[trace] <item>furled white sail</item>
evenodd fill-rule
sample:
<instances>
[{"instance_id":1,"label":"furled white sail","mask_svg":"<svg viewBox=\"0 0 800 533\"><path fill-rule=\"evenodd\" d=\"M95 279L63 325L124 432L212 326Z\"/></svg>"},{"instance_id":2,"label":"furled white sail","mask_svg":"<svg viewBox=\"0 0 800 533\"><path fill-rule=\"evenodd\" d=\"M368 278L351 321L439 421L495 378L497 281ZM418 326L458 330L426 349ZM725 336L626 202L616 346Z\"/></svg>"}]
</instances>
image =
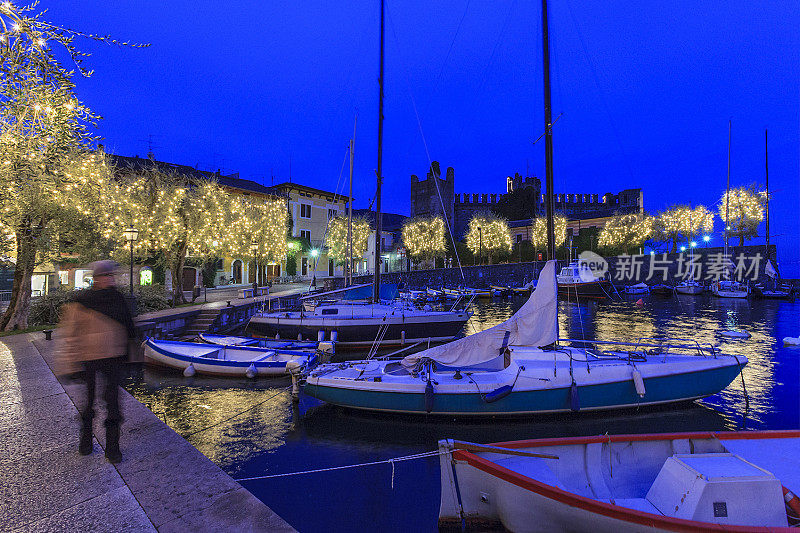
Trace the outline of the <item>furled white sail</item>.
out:
<instances>
[{"instance_id":1,"label":"furled white sail","mask_svg":"<svg viewBox=\"0 0 800 533\"><path fill-rule=\"evenodd\" d=\"M494 359L501 355L506 345L544 346L554 343L558 338L557 317L557 297L556 262L551 260L547 262L540 275L535 289L527 302L509 319L489 329L443 345L434 347L408 356L401 361L406 368L414 367L421 358L432 359L445 365L461 367L475 365Z\"/></svg>"}]
</instances>

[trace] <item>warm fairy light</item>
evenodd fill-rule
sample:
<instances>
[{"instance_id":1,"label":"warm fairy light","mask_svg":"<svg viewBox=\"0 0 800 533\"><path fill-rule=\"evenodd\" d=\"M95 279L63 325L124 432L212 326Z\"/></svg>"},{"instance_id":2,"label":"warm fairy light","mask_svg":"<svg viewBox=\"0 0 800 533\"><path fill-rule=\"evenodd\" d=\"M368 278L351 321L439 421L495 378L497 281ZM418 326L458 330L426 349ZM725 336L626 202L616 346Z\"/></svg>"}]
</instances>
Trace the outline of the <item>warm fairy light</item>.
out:
<instances>
[{"instance_id":1,"label":"warm fairy light","mask_svg":"<svg viewBox=\"0 0 800 533\"><path fill-rule=\"evenodd\" d=\"M536 249L544 249L548 246L547 239L547 218L541 218L534 219L532 237L532 243ZM553 217L554 227L554 238L556 247L563 245L566 240L567 230L567 218L561 215L556 215Z\"/></svg>"},{"instance_id":2,"label":"warm fairy light","mask_svg":"<svg viewBox=\"0 0 800 533\"><path fill-rule=\"evenodd\" d=\"M712 231L715 217L713 213L704 206L698 206L694 208L684 205L678 205L670 208L660 213L654 220L654 229L657 235L664 239L673 241L673 249L679 239L684 238L688 240L699 233Z\"/></svg>"},{"instance_id":3,"label":"warm fairy light","mask_svg":"<svg viewBox=\"0 0 800 533\"><path fill-rule=\"evenodd\" d=\"M506 251L510 252L512 249L512 242L507 222L490 214L484 215L477 215L473 217L469 224L469 228L466 238L466 243L469 249L475 254L480 253L481 249L490 253L497 251Z\"/></svg>"},{"instance_id":4,"label":"warm fairy light","mask_svg":"<svg viewBox=\"0 0 800 533\"><path fill-rule=\"evenodd\" d=\"M329 222L325 239L325 244L328 250L328 255L338 263L346 263L348 254L348 219L344 217L333 217ZM360 259L366 251L368 247L370 235L372 230L368 221L361 217L354 217L352 220L352 249L353 259Z\"/></svg>"},{"instance_id":5,"label":"warm fairy light","mask_svg":"<svg viewBox=\"0 0 800 533\"><path fill-rule=\"evenodd\" d=\"M444 220L440 217L416 217L407 221L402 228L402 237L404 245L410 256L418 258L430 258L443 255L446 251L445 227Z\"/></svg>"},{"instance_id":6,"label":"warm fairy light","mask_svg":"<svg viewBox=\"0 0 800 533\"><path fill-rule=\"evenodd\" d=\"M758 232L758 226L764 219L764 209L767 198L766 192L753 187L748 188L739 187L731 189L721 196L718 206L718 212L729 234L740 238L740 245L745 240L756 236Z\"/></svg>"},{"instance_id":7,"label":"warm fairy light","mask_svg":"<svg viewBox=\"0 0 800 533\"><path fill-rule=\"evenodd\" d=\"M606 224L598 236L598 246L605 247L614 247L627 248L633 246L638 246L648 239L653 230L653 220L648 217L642 217L636 214L626 214L612 217Z\"/></svg>"}]
</instances>

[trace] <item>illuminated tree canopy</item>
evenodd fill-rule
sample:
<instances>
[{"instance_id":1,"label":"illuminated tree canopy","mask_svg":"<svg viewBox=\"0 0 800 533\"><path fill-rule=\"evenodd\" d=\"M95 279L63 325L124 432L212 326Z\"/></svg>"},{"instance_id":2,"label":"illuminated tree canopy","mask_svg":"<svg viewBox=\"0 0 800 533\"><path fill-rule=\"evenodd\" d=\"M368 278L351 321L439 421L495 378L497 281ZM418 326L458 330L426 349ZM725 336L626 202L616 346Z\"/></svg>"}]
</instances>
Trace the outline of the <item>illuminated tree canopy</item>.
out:
<instances>
[{"instance_id":1,"label":"illuminated tree canopy","mask_svg":"<svg viewBox=\"0 0 800 533\"><path fill-rule=\"evenodd\" d=\"M329 222L325 240L328 251L328 255L333 258L337 264L347 263L348 253L348 219L345 217L334 217ZM352 220L352 253L354 259L361 258L367 250L371 231L370 223L364 217L354 217Z\"/></svg>"},{"instance_id":2,"label":"illuminated tree canopy","mask_svg":"<svg viewBox=\"0 0 800 533\"><path fill-rule=\"evenodd\" d=\"M547 219L542 216L534 220L532 242L535 248L540 249L547 249ZM567 218L561 215L555 215L553 219L554 221L554 229L555 247L561 246L565 243L567 234Z\"/></svg>"},{"instance_id":3,"label":"illuminated tree canopy","mask_svg":"<svg viewBox=\"0 0 800 533\"><path fill-rule=\"evenodd\" d=\"M41 261L62 235L57 237L54 228L67 229L85 215L68 202L69 210L61 209L62 200L75 191L81 181L103 177L102 163L86 153L94 138L88 131L98 118L74 96L73 74L58 63L53 50L55 44L64 50L81 75L89 76L92 72L83 68L82 61L88 55L75 49L74 42L78 36L102 42L138 47L147 46L115 41L111 38L82 33L57 26L44 20L41 13L34 13L36 2L23 7L14 6L11 2L0 3L0 192L0 208L3 229L14 234L14 256L16 263L11 300L7 310L0 321L0 329L26 328L31 292L31 277L37 261Z\"/></svg>"},{"instance_id":4,"label":"illuminated tree canopy","mask_svg":"<svg viewBox=\"0 0 800 533\"><path fill-rule=\"evenodd\" d=\"M440 217L417 217L407 221L402 228L402 236L404 245L412 257L428 259L445 254L446 250L445 227L444 220Z\"/></svg>"},{"instance_id":5,"label":"illuminated tree canopy","mask_svg":"<svg viewBox=\"0 0 800 533\"><path fill-rule=\"evenodd\" d=\"M615 216L609 220L601 231L598 236L598 246L609 248L621 248L627 250L631 247L641 246L650 236L653 230L653 219L648 217L643 218L636 214L624 214Z\"/></svg>"},{"instance_id":6,"label":"illuminated tree canopy","mask_svg":"<svg viewBox=\"0 0 800 533\"><path fill-rule=\"evenodd\" d=\"M739 237L739 246L744 246L744 240L757 236L758 226L764 219L764 207L767 199L766 192L760 191L755 187L741 187L730 189L729 193L723 193L718 204L718 211L728 234Z\"/></svg>"},{"instance_id":7,"label":"illuminated tree canopy","mask_svg":"<svg viewBox=\"0 0 800 533\"><path fill-rule=\"evenodd\" d=\"M489 252L489 262L491 263L493 253L506 252L512 251L512 242L507 222L503 219L497 217L490 214L475 215L471 220L466 238L466 244L473 254L478 254L484 251Z\"/></svg>"},{"instance_id":8,"label":"illuminated tree canopy","mask_svg":"<svg viewBox=\"0 0 800 533\"><path fill-rule=\"evenodd\" d=\"M672 241L672 253L677 252L677 242L682 238L688 239L702 231L709 232L713 230L714 214L703 206L692 207L685 205L677 205L662 212L654 219L654 229L655 235L663 239Z\"/></svg>"}]
</instances>

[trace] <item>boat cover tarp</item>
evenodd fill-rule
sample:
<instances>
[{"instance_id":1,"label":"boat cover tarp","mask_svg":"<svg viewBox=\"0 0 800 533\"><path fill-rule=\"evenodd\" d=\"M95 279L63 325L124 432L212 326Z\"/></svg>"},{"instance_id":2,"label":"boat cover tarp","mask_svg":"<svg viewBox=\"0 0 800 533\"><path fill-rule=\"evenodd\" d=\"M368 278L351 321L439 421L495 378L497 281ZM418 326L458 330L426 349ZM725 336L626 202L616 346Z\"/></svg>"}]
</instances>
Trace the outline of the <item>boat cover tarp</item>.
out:
<instances>
[{"instance_id":1,"label":"boat cover tarp","mask_svg":"<svg viewBox=\"0 0 800 533\"><path fill-rule=\"evenodd\" d=\"M423 358L431 359L445 365L459 367L476 365L498 357L505 346L512 345L534 346L539 347L549 345L556 341L558 336L557 319L557 289L555 261L548 261L542 270L536 288L526 303L511 317L502 323L483 331L446 344L434 347L405 357L401 362L405 367L412 368Z\"/></svg>"}]
</instances>

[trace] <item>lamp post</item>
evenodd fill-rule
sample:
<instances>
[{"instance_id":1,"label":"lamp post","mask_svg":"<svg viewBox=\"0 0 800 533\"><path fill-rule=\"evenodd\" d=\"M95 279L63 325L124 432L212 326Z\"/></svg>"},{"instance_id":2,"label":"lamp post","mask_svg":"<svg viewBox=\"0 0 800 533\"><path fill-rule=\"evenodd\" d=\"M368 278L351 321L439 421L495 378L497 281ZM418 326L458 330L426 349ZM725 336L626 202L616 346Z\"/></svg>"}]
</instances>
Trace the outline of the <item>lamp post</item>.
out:
<instances>
[{"instance_id":1,"label":"lamp post","mask_svg":"<svg viewBox=\"0 0 800 533\"><path fill-rule=\"evenodd\" d=\"M254 284L253 293L253 297L257 297L257 289L259 285L259 274L260 274L257 256L259 246L257 242L253 241L251 245L251 250L253 258L253 262L255 270L255 274L253 277L253 286Z\"/></svg>"},{"instance_id":2,"label":"lamp post","mask_svg":"<svg viewBox=\"0 0 800 533\"><path fill-rule=\"evenodd\" d=\"M139 231L131 225L123 234L130 247L130 278L129 276L130 292L131 296L133 296L133 274L134 252L134 244L138 239Z\"/></svg>"},{"instance_id":3,"label":"lamp post","mask_svg":"<svg viewBox=\"0 0 800 533\"><path fill-rule=\"evenodd\" d=\"M482 227L478 226L479 240L479 264L482 264Z\"/></svg>"}]
</instances>

